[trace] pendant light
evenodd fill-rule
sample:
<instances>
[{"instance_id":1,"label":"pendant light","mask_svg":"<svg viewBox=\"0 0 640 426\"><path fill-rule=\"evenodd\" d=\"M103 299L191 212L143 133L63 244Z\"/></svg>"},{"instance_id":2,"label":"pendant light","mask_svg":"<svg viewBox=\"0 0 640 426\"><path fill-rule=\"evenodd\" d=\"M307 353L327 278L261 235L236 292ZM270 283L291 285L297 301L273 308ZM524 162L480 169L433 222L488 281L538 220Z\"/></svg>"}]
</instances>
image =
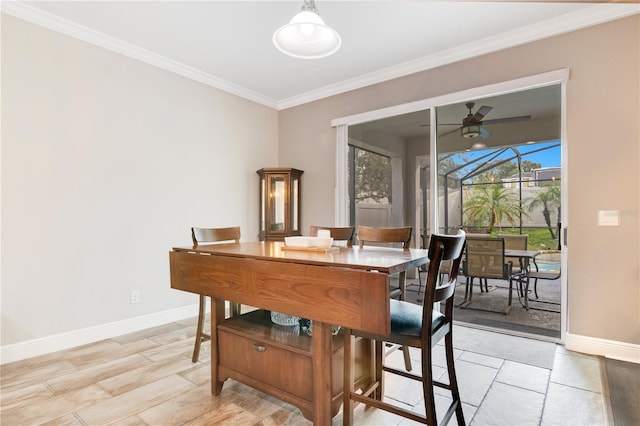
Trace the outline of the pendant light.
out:
<instances>
[{"instance_id":1,"label":"pendant light","mask_svg":"<svg viewBox=\"0 0 640 426\"><path fill-rule=\"evenodd\" d=\"M322 58L330 55L336 52L341 46L341 39L337 32L326 25L316 9L314 0L304 0L301 11L294 16L289 23L276 30L273 36L274 45L281 51L286 54L297 58L310 59Z\"/></svg>"}]
</instances>

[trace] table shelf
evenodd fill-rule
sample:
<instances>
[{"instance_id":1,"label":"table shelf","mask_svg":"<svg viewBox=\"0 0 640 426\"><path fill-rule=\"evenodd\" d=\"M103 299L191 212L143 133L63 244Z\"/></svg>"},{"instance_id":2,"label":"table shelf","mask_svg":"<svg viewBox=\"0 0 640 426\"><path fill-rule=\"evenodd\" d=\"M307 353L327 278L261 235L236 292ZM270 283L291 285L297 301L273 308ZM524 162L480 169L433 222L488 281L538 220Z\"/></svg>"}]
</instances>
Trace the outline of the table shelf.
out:
<instances>
[{"instance_id":1,"label":"table shelf","mask_svg":"<svg viewBox=\"0 0 640 426\"><path fill-rule=\"evenodd\" d=\"M260 309L245 314L227 319L217 326L219 361L218 369L220 381L230 378L246 384L298 407L306 418L313 419L312 337L300 332L300 328L295 326L280 326L271 322L269 311ZM332 416L338 413L342 400L343 378L343 337L341 332L332 338L331 388L332 392ZM356 343L356 376L358 380L357 387L367 387L371 382L372 358L373 353L371 341L361 340Z\"/></svg>"}]
</instances>

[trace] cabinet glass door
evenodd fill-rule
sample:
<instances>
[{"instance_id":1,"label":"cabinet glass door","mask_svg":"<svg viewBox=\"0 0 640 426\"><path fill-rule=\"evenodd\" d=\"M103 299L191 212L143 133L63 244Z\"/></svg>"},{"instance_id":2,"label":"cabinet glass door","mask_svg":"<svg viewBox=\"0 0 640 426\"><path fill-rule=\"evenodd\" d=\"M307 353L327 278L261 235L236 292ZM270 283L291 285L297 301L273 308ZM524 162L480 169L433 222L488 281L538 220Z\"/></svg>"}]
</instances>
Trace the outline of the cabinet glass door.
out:
<instances>
[{"instance_id":1,"label":"cabinet glass door","mask_svg":"<svg viewBox=\"0 0 640 426\"><path fill-rule=\"evenodd\" d=\"M270 231L283 231L285 228L286 197L285 186L285 177L275 175L270 178L270 190L269 192L271 196L269 211L269 215Z\"/></svg>"},{"instance_id":2,"label":"cabinet glass door","mask_svg":"<svg viewBox=\"0 0 640 426\"><path fill-rule=\"evenodd\" d=\"M292 178L292 192L291 196L292 210L292 223L291 228L292 232L299 232L299 225L298 221L299 217L299 205L298 207L299 199L299 178Z\"/></svg>"}]
</instances>

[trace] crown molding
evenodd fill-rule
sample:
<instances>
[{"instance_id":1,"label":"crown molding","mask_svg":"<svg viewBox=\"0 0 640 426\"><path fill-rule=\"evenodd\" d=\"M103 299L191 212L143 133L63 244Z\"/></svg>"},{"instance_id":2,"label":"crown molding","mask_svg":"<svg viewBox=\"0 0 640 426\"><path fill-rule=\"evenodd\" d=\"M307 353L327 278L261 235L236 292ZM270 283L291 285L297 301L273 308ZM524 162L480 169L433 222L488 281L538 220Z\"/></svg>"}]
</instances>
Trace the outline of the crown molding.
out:
<instances>
[{"instance_id":1,"label":"crown molding","mask_svg":"<svg viewBox=\"0 0 640 426\"><path fill-rule=\"evenodd\" d=\"M588 7L581 11L566 15L560 16L504 33L479 40L428 56L389 67L332 85L278 101L276 109L281 110L364 87L456 62L558 35L595 25L640 13L640 5L627 5L599 4Z\"/></svg>"},{"instance_id":2,"label":"crown molding","mask_svg":"<svg viewBox=\"0 0 640 426\"><path fill-rule=\"evenodd\" d=\"M185 77L252 101L276 109L278 104L275 100L197 69L178 62L84 26L48 13L41 10L17 1L1 1L1 12L63 34L98 46Z\"/></svg>"},{"instance_id":3,"label":"crown molding","mask_svg":"<svg viewBox=\"0 0 640 426\"><path fill-rule=\"evenodd\" d=\"M560 16L535 24L476 41L441 52L379 70L278 101L194 68L86 27L64 19L17 1L2 1L0 4L1 12L49 29L124 55L207 85L277 110L285 109L400 77L531 42L640 13L640 4L595 4L578 12Z\"/></svg>"}]
</instances>

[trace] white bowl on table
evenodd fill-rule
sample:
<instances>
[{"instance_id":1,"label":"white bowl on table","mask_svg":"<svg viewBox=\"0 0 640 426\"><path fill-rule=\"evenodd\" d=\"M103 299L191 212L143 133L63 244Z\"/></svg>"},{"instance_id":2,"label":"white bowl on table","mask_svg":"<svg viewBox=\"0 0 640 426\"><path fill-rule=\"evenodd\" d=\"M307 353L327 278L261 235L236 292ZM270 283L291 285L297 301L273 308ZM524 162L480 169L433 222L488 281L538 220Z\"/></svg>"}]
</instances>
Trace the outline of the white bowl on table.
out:
<instances>
[{"instance_id":1,"label":"white bowl on table","mask_svg":"<svg viewBox=\"0 0 640 426\"><path fill-rule=\"evenodd\" d=\"M322 248L326 248L330 247L333 242L333 238L308 237L304 236L293 236L289 237L284 238L286 246L291 247L314 248L312 247Z\"/></svg>"},{"instance_id":2,"label":"white bowl on table","mask_svg":"<svg viewBox=\"0 0 640 426\"><path fill-rule=\"evenodd\" d=\"M329 237L329 238L316 237L315 239L314 237L315 243L314 247L323 248L327 248L331 246L333 242L333 238Z\"/></svg>"}]
</instances>

